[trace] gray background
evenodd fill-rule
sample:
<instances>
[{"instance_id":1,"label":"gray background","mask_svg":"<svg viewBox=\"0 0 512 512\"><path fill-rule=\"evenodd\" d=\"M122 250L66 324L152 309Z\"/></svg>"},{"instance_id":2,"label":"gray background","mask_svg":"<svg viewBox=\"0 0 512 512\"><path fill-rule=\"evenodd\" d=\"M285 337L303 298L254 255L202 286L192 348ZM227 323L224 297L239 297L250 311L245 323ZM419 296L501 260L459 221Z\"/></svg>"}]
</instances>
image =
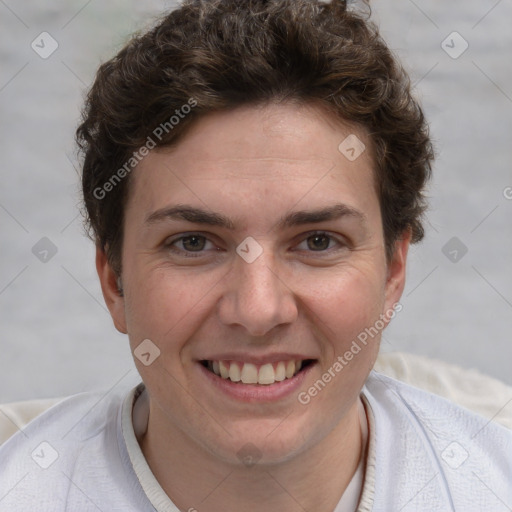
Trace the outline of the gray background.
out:
<instances>
[{"instance_id":1,"label":"gray background","mask_svg":"<svg viewBox=\"0 0 512 512\"><path fill-rule=\"evenodd\" d=\"M26 1L0 0L0 174L0 402L42 397L61 396L90 389L110 388L120 381L137 380L126 337L116 332L104 305L94 267L94 245L84 236L79 208L78 175L73 137L84 93L100 63L118 51L131 32L147 27L155 16L174 4L155 0L93 1L50 0L36 4ZM375 0L372 5L383 36L400 57L409 71L429 119L438 154L434 179L429 194L431 199L426 240L410 252L407 287L402 300L404 308L384 335L382 351L404 350L475 368L512 384L512 270L511 201L504 192L512 185L512 58L512 0L477 0L452 2ZM60 46L48 59L42 59L30 46L43 30L51 34ZM441 43L455 30L470 44L463 54L454 59L443 50ZM44 263L33 254L33 247L44 237L49 238L58 251ZM452 55L461 51L463 42L457 35L446 40ZM457 237L453 245L445 246L452 237Z\"/></svg>"}]
</instances>

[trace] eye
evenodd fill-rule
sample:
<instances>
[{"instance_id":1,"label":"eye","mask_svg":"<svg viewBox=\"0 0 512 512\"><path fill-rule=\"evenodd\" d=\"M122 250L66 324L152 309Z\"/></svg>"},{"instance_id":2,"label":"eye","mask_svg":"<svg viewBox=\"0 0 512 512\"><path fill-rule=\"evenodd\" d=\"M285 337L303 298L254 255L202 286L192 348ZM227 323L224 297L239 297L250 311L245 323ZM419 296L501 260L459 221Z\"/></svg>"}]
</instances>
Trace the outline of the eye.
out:
<instances>
[{"instance_id":1,"label":"eye","mask_svg":"<svg viewBox=\"0 0 512 512\"><path fill-rule=\"evenodd\" d=\"M190 233L165 241L164 246L165 250L171 251L179 256L188 257L201 257L212 251L217 252L222 250L205 236L200 233ZM325 232L312 232L293 250L308 252L325 253L329 254L342 249L348 245Z\"/></svg>"},{"instance_id":2,"label":"eye","mask_svg":"<svg viewBox=\"0 0 512 512\"><path fill-rule=\"evenodd\" d=\"M207 250L212 250L210 249L219 250L209 239L202 235L197 233L192 233L165 242L165 248L175 253L189 257L195 257L200 256ZM197 256L192 254L197 252Z\"/></svg>"},{"instance_id":3,"label":"eye","mask_svg":"<svg viewBox=\"0 0 512 512\"><path fill-rule=\"evenodd\" d=\"M346 245L330 235L324 232L316 232L309 235L302 243L297 246L298 250L304 250L308 252L326 252L331 249L336 245L340 248L346 247Z\"/></svg>"}]
</instances>

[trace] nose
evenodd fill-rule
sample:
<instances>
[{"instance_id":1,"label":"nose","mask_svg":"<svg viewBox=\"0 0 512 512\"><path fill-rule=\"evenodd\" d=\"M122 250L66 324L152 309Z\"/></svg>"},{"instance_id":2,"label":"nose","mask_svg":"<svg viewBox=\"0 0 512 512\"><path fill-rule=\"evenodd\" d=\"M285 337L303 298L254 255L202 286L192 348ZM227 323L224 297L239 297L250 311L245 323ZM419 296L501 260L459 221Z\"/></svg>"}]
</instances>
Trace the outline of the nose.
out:
<instances>
[{"instance_id":1,"label":"nose","mask_svg":"<svg viewBox=\"0 0 512 512\"><path fill-rule=\"evenodd\" d=\"M246 262L241 258L237 257L232 270L226 277L227 282L226 291L221 298L219 306L219 318L226 325L232 326L236 325L244 327L251 336L264 336L277 326L293 323L297 319L298 311L291 285L287 280L282 269L280 271L274 260L270 251L264 251L260 257L251 263Z\"/></svg>"}]
</instances>

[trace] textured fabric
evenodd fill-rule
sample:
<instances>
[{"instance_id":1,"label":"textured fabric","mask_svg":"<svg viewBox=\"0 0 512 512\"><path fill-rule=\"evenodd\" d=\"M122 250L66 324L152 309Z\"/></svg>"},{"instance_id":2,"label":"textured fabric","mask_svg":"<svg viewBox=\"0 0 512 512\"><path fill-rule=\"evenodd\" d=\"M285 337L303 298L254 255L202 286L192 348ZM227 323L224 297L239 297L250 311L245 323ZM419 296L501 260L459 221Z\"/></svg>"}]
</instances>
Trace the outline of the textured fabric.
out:
<instances>
[{"instance_id":1,"label":"textured fabric","mask_svg":"<svg viewBox=\"0 0 512 512\"><path fill-rule=\"evenodd\" d=\"M122 398L118 392L105 395L98 393L83 393L69 398L52 407L7 441L0 449L0 512L6 512L90 512L129 512L133 511L154 512L135 476L120 431L120 422Z\"/></svg>"},{"instance_id":2,"label":"textured fabric","mask_svg":"<svg viewBox=\"0 0 512 512\"><path fill-rule=\"evenodd\" d=\"M512 429L512 388L499 380L483 374L473 369L467 369L442 361L425 357L401 352L380 353L374 368L378 372L427 391L446 398L451 401L505 426Z\"/></svg>"},{"instance_id":3,"label":"textured fabric","mask_svg":"<svg viewBox=\"0 0 512 512\"><path fill-rule=\"evenodd\" d=\"M437 512L460 511L468 512L507 511L512 505L512 432L504 427L457 406L445 399L420 390L372 371L363 392L373 412L374 450L368 463L374 465L375 482L373 508L363 509L378 512L400 511L405 512L422 511Z\"/></svg>"},{"instance_id":4,"label":"textured fabric","mask_svg":"<svg viewBox=\"0 0 512 512\"><path fill-rule=\"evenodd\" d=\"M422 511L427 512L462 510L467 512L508 510L512 503L512 432L443 399L372 371L363 390L363 399L369 411L370 437L362 497L358 512ZM0 448L0 511L16 512L107 511L139 512L155 511L136 474L129 456L122 427L123 403L127 404L130 415L134 390L107 394L87 393L74 396L54 406L19 432Z\"/></svg>"},{"instance_id":5,"label":"textured fabric","mask_svg":"<svg viewBox=\"0 0 512 512\"><path fill-rule=\"evenodd\" d=\"M122 427L123 437L126 443L127 451L135 474L149 501L156 512L180 512L163 490L153 474L145 458L139 445L138 440L147 428L147 423L149 415L149 400L143 384L141 384L129 394L124 403L122 417Z\"/></svg>"},{"instance_id":6,"label":"textured fabric","mask_svg":"<svg viewBox=\"0 0 512 512\"><path fill-rule=\"evenodd\" d=\"M64 400L64 398L54 398L52 399L42 399L28 400L20 402L16 402L0 405L0 445L19 430L24 428L30 421L60 401Z\"/></svg>"}]
</instances>

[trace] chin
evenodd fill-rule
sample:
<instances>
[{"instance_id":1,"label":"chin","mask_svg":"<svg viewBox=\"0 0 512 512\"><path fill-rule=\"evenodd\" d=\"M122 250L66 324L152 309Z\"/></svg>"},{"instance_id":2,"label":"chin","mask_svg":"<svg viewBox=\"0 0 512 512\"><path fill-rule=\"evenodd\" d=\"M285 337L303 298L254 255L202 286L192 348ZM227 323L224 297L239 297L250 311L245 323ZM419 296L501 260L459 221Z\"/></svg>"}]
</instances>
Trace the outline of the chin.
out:
<instances>
[{"instance_id":1,"label":"chin","mask_svg":"<svg viewBox=\"0 0 512 512\"><path fill-rule=\"evenodd\" d=\"M313 427L309 422L309 428L301 422L292 420L284 415L281 419L263 420L250 420L239 422L236 426L232 426L227 429L232 435L212 443L210 450L212 454L230 464L252 466L256 464L272 466L288 462L308 449L316 440L323 437L324 432L308 432Z\"/></svg>"}]
</instances>

